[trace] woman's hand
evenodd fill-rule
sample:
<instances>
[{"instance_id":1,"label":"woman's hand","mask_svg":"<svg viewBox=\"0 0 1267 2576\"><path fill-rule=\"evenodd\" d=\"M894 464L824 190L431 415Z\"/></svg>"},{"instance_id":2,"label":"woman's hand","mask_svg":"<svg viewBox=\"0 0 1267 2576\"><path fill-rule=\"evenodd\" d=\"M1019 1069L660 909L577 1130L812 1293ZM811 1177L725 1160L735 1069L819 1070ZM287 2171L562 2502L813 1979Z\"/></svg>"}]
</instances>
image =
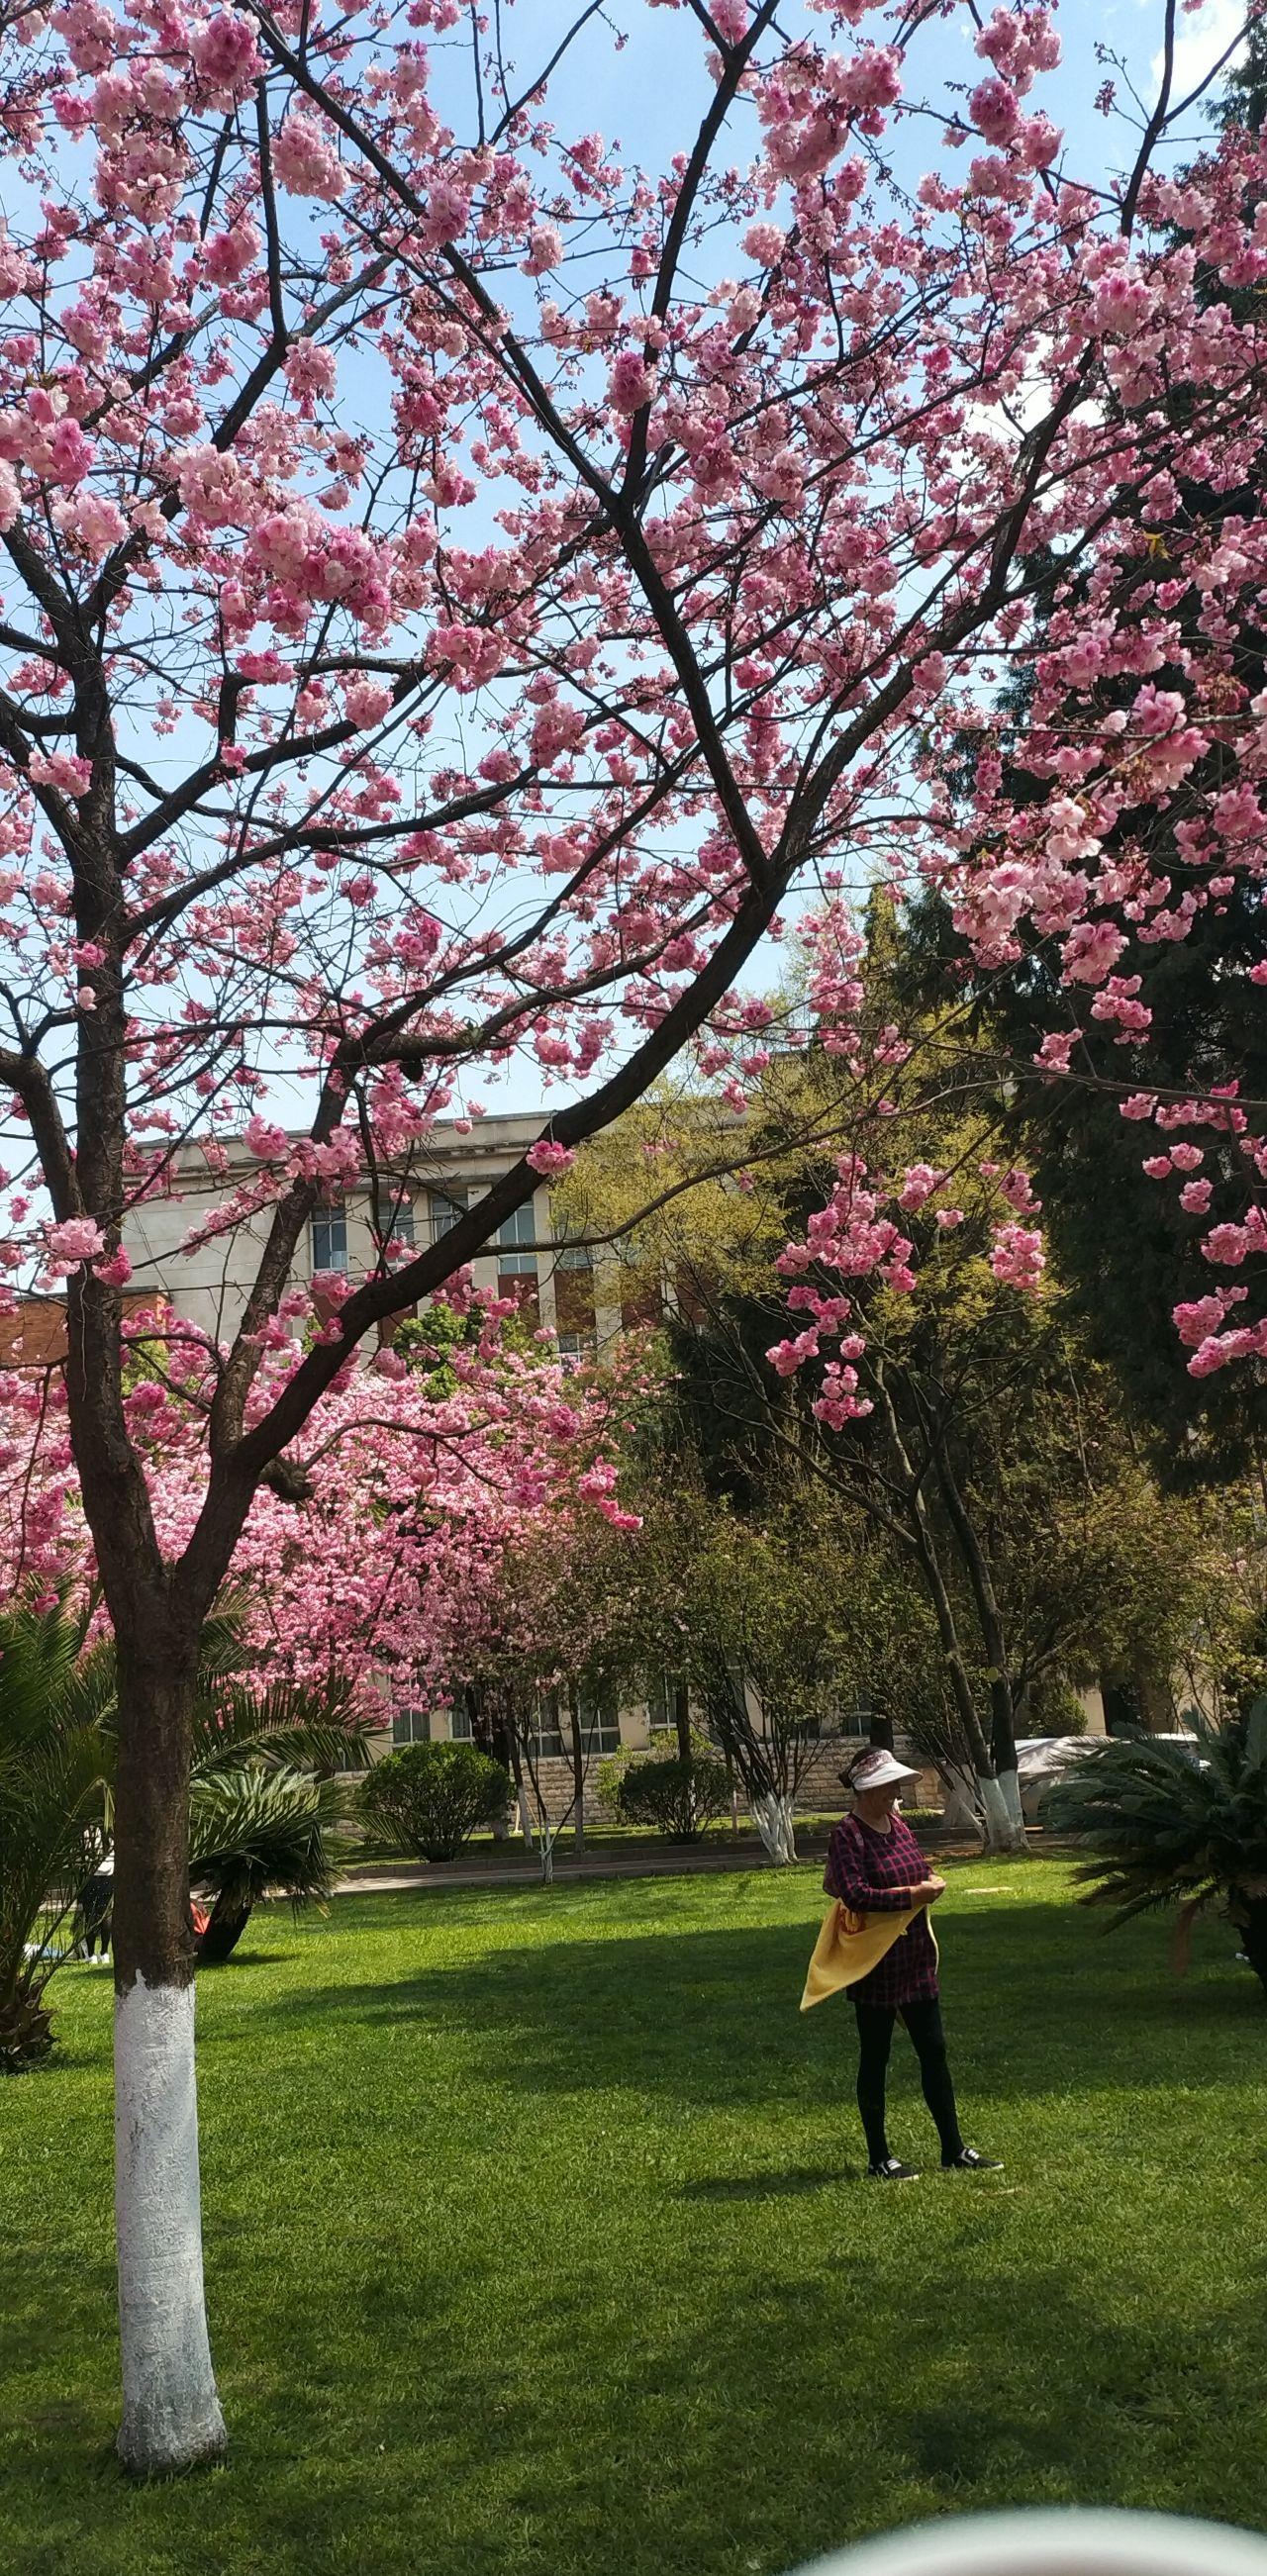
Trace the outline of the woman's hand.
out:
<instances>
[{"instance_id":1,"label":"woman's hand","mask_svg":"<svg viewBox=\"0 0 1267 2576\"><path fill-rule=\"evenodd\" d=\"M914 1904L921 1907L934 1903L945 1890L947 1882L942 1877L934 1875L927 1878L912 1890L912 1900Z\"/></svg>"}]
</instances>

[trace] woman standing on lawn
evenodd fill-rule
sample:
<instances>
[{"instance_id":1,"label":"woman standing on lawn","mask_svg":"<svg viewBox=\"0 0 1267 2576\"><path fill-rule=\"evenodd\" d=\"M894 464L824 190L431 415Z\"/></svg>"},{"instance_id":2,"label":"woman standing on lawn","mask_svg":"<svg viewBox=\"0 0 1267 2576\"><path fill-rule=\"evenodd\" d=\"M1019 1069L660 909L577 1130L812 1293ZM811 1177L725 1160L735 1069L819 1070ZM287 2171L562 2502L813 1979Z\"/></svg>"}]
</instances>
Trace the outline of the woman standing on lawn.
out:
<instances>
[{"instance_id":1,"label":"woman standing on lawn","mask_svg":"<svg viewBox=\"0 0 1267 2576\"><path fill-rule=\"evenodd\" d=\"M944 1892L946 1881L930 1873L916 1839L896 1810L900 1785L918 1775L882 1748L871 1747L859 1755L845 1777L853 1795L853 1812L832 1830L828 1853L824 1890L858 1916L915 1911L913 1919L887 1949L876 1967L851 1986L860 2044L857 2096L868 2152L868 2177L881 2182L917 2179L917 2170L891 2154L886 2135L886 2075L895 2021L900 2014L917 2053L924 2097L938 2130L943 2168L951 2170L1002 2170L1000 2163L965 2145L960 2132L939 2004L938 1957L927 1910Z\"/></svg>"}]
</instances>

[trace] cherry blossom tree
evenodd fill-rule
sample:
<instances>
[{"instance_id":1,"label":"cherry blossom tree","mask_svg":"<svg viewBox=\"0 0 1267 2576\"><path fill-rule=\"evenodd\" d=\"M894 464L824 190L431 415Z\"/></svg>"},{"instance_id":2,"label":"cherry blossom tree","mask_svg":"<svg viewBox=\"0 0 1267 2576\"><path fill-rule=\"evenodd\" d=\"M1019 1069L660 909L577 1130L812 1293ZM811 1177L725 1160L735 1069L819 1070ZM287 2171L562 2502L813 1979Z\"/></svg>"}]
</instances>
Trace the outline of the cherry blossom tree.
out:
<instances>
[{"instance_id":1,"label":"cherry blossom tree","mask_svg":"<svg viewBox=\"0 0 1267 2576\"><path fill-rule=\"evenodd\" d=\"M234 1556L235 1615L243 1643L270 1678L311 1686L337 1677L351 1685L350 1712L385 1724L393 1699L451 1701L494 1629L502 1636L507 1556L568 1524L573 1546L638 1525L619 1500L614 1457L625 1435L631 1384L645 1375L632 1348L603 1379L566 1372L551 1355L502 1345L507 1303L456 1282L441 1296L404 1354L388 1346L369 1369L348 1368L320 1401L278 1478L257 1488ZM81 1506L61 1369L33 1362L0 1374L0 1577L8 1594L28 1597L42 1611L69 1594L87 1616L90 1634L108 1624L97 1553ZM129 1316L123 1340L130 1379L124 1414L145 1470L159 1545L170 1558L180 1557L202 1505L205 1421L217 1389L219 1352L161 1310ZM274 1354L262 1371L252 1402L268 1403L270 1382L292 1364Z\"/></svg>"},{"instance_id":2,"label":"cherry blossom tree","mask_svg":"<svg viewBox=\"0 0 1267 2576\"><path fill-rule=\"evenodd\" d=\"M848 1050L852 995L843 878L875 856L943 886L983 959L1060 924L1069 983L1131 1027L1119 925L1140 904L1169 937L1222 880L1260 867L1264 716L1236 679L1236 635L1262 582L1267 528L1250 502L1218 534L1185 518L1186 477L1255 490L1265 405L1256 287L1267 273L1257 144L1235 125L1176 181L1170 140L1193 109L1176 76L1176 0L1163 0L1160 84L1117 169L1067 166L1054 22L1041 6L970 13L980 76L967 94L942 74L937 16L853 0L691 0L634 16L667 100L660 158L628 164L566 112L593 49L621 42L596 6L532 11L533 62L505 60L502 22L445 0L323 14L308 1L68 0L9 20L0 111L19 178L0 262L12 323L0 347L4 1016L0 1077L13 1096L6 1260L68 1285L68 1437L121 1663L115 1939L125 2462L143 2472L217 2455L224 2439L203 2316L185 1837L190 1699L199 1632L256 1506L368 1334L462 1269L510 1213L691 1045L739 1106L767 1048L765 1006L742 996L743 970L807 883L823 907L815 1006L829 1042ZM240 1320L218 1354L187 1518L166 1533L125 1385L122 1224L138 1199L181 1187L195 1135L213 1166L239 1128L256 1166L216 1215L262 1245ZM368 1274L290 1345L290 1272L319 1195L424 1157L429 1127L518 1057L568 1090L534 1148L439 1240L397 1259L386 1230ZM1025 655L1041 591L1045 673L1031 721L1045 792L1013 813L983 738L971 831L950 812L939 760L1003 662ZM1165 804L1217 734L1238 777L1205 796L1176 904L1105 834L1132 807ZM1260 1218L1250 1209L1210 1256L1235 1268ZM1179 632L1174 594L1198 589L1205 605ZM1257 1151L1235 1130L1252 1199Z\"/></svg>"}]
</instances>

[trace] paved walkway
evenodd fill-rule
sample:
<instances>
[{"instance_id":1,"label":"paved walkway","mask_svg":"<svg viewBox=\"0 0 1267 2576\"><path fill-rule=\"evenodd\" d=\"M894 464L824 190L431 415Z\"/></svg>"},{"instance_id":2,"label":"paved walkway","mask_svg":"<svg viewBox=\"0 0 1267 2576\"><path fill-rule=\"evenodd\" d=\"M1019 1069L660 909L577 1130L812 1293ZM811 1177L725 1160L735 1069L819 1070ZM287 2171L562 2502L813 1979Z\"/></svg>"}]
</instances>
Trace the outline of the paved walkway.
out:
<instances>
[{"instance_id":1,"label":"paved walkway","mask_svg":"<svg viewBox=\"0 0 1267 2576\"><path fill-rule=\"evenodd\" d=\"M605 1851L577 1858L555 1857L554 1883L580 1879L637 1878L748 1871L773 1867L759 1844L742 1843L721 1848L617 1854ZM426 1892L541 1883L538 1857L526 1854L508 1863L405 1864L385 1869L350 1870L334 1887L336 1896L412 1890ZM970 1840L938 1844L932 1835L924 1837L929 1850L938 1849L942 1858L974 1860L980 1856ZM800 1857L809 1864L825 1855L826 1837L805 1837Z\"/></svg>"}]
</instances>

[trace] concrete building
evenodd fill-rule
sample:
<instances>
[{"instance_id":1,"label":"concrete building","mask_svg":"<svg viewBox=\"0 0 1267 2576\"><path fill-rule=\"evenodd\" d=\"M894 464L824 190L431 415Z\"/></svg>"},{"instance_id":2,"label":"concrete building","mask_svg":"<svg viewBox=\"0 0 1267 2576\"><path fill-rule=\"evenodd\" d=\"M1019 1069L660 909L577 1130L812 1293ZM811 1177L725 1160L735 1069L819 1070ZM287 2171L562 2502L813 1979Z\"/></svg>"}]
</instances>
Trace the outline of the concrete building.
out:
<instances>
[{"instance_id":1,"label":"concrete building","mask_svg":"<svg viewBox=\"0 0 1267 2576\"><path fill-rule=\"evenodd\" d=\"M240 1139L210 1148L191 1144L174 1155L165 1187L130 1210L123 1233L137 1291L162 1292L174 1310L220 1340L231 1338L241 1317L266 1238L268 1211L188 1249L186 1245L259 1167ZM560 1239L545 1184L498 1231L474 1265L475 1285L521 1296L529 1314L557 1333L563 1357L589 1356L609 1345L623 1328L618 1267ZM507 1115L472 1123L440 1122L409 1159L381 1180L378 1211L380 1231L418 1249L444 1235L522 1155L540 1132L539 1116ZM370 1188L335 1193L315 1212L293 1268L297 1284L325 1271L361 1279L375 1262Z\"/></svg>"}]
</instances>

